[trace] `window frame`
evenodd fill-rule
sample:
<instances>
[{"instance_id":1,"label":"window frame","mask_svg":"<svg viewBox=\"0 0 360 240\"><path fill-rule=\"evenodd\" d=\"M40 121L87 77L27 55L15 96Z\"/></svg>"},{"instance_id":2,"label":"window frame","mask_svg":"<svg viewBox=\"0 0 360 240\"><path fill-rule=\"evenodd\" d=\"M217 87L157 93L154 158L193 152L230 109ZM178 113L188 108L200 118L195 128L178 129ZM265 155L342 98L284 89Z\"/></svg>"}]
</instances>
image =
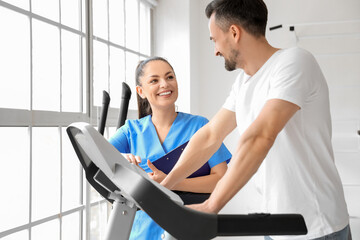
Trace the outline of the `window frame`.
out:
<instances>
[{"instance_id":1,"label":"window frame","mask_svg":"<svg viewBox=\"0 0 360 240\"><path fill-rule=\"evenodd\" d=\"M80 180L79 199L79 206L70 209L65 211L62 210L62 181L60 181L60 212L56 214L39 219L35 221L31 220L32 202L32 153L32 129L36 127L53 127L58 129L60 140L60 155L62 154L62 138L66 137L63 133L62 129L74 122L88 122L96 126L101 107L94 106L93 71L93 45L94 39L106 44L108 48L113 47L135 54L142 58L150 57L153 53L153 9L157 4L157 0L138 0L138 11L140 12L140 2L147 4L150 8L150 56L140 52L140 46L137 52L117 44L113 43L108 39L94 38L93 33L92 14L92 0L78 0L79 5L80 30L61 24L61 0L58 0L60 13L59 22L54 21L36 14L32 12L31 5L31 0L29 0L29 11L6 2L0 0L0 6L26 16L29 18L30 36L30 51L29 55L30 59L30 109L22 109L0 108L0 127L24 127L28 128L28 136L30 144L30 163L29 186L30 190L29 201L29 223L0 232L0 238L28 229L28 239L32 239L31 234L31 229L36 226L57 219L60 221L60 234L59 238L61 239L61 234L62 217L79 212L79 239L90 239L90 214L91 208L97 205L106 203L105 198L90 203L91 187L84 177L83 171L79 163ZM56 27L59 31L59 35L60 47L62 43L61 31L65 30L75 34L81 37L80 46L80 57L81 61L80 68L81 73L79 77L82 85L80 89L80 112L62 112L62 104L60 99L60 111L34 110L32 101L33 97L33 68L32 64L33 60L32 55L32 23L33 19L41 21ZM108 113L107 126L105 134L109 135L109 128L117 126L119 108L114 108L110 107ZM129 109L128 114L128 118L137 118L137 110L133 109ZM60 177L62 178L62 165L63 158L60 156ZM60 53L60 69L61 67L61 49L59 49ZM62 80L60 75L60 86ZM139 26L140 24L140 14L139 15ZM134 99L135 94L131 95Z\"/></svg>"}]
</instances>

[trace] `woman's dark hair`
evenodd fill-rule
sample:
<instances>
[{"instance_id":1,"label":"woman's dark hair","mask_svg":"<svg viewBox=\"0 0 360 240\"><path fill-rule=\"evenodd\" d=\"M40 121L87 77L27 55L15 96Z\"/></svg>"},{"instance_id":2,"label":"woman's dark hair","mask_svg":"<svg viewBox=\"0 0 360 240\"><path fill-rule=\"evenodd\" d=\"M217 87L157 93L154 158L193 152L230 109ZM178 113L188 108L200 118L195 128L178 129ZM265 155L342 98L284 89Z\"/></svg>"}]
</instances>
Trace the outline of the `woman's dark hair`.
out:
<instances>
[{"instance_id":1,"label":"woman's dark hair","mask_svg":"<svg viewBox=\"0 0 360 240\"><path fill-rule=\"evenodd\" d=\"M136 86L142 86L141 79L144 73L144 70L146 66L149 62L156 61L162 61L166 63L170 66L174 73L175 73L173 68L169 62L165 59L164 58L155 56L139 62L138 66L136 67L135 76ZM152 110L150 105L147 99L146 98L144 99L139 96L139 94L137 94L138 111L138 115L139 119L151 114L152 114Z\"/></svg>"},{"instance_id":2,"label":"woman's dark hair","mask_svg":"<svg viewBox=\"0 0 360 240\"><path fill-rule=\"evenodd\" d=\"M213 13L215 13L215 19L218 26L225 32L227 32L232 24L236 24L241 26L249 33L256 37L265 36L268 13L267 8L263 0L214 0L208 4L205 11L207 17L210 18Z\"/></svg>"}]
</instances>

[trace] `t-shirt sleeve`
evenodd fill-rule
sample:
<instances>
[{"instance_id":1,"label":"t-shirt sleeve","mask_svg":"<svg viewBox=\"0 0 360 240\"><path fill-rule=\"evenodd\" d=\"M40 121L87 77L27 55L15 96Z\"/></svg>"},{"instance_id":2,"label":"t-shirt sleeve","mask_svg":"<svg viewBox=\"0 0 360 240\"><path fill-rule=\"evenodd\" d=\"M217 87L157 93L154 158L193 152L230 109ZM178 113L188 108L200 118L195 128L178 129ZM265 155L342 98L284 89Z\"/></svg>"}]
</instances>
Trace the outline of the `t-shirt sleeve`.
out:
<instances>
[{"instance_id":1,"label":"t-shirt sleeve","mask_svg":"<svg viewBox=\"0 0 360 240\"><path fill-rule=\"evenodd\" d=\"M128 139L128 135L129 127L127 123L125 125L118 129L114 135L109 139L109 141L119 152L124 153L130 153L130 148Z\"/></svg>"},{"instance_id":2,"label":"t-shirt sleeve","mask_svg":"<svg viewBox=\"0 0 360 240\"><path fill-rule=\"evenodd\" d=\"M314 66L318 66L317 65L316 61L310 53L303 51L297 51L295 50L284 56L277 64L274 69L273 77L271 77L269 90L268 99L280 99L288 101L295 104L301 108L303 107L306 101L307 97L312 91L312 76L314 76Z\"/></svg>"},{"instance_id":3,"label":"t-shirt sleeve","mask_svg":"<svg viewBox=\"0 0 360 240\"><path fill-rule=\"evenodd\" d=\"M232 86L231 90L229 95L225 101L224 105L223 103L223 108L224 108L230 111L235 112L236 108L236 92L239 88L239 77L238 77Z\"/></svg>"}]
</instances>

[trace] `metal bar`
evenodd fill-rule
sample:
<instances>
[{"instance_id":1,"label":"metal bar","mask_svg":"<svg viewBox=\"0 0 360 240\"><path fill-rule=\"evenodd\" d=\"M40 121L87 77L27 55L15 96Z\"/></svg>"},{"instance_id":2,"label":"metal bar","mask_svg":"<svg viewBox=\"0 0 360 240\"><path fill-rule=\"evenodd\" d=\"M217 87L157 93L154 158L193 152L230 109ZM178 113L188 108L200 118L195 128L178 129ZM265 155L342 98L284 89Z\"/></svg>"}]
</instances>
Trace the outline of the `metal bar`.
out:
<instances>
[{"instance_id":1,"label":"metal bar","mask_svg":"<svg viewBox=\"0 0 360 240\"><path fill-rule=\"evenodd\" d=\"M59 28L64 29L73 33L83 36L85 36L85 33L67 26L55 21L49 19L31 12L15 6L0 0L0 6L2 6L11 10L15 11L19 13L30 17L31 18L45 22L51 25L55 26Z\"/></svg>"},{"instance_id":2,"label":"metal bar","mask_svg":"<svg viewBox=\"0 0 360 240\"><path fill-rule=\"evenodd\" d=\"M66 216L76 212L80 212L81 210L85 209L85 206L79 206L79 207L69 210L66 211L59 214L57 214L44 218L32 222L28 224L24 224L24 225L13 228L0 233L0 238L4 237L11 234L24 230L31 228L46 222L60 218L64 216ZM100 202L102 201L97 201L99 202L93 203L95 204Z\"/></svg>"}]
</instances>

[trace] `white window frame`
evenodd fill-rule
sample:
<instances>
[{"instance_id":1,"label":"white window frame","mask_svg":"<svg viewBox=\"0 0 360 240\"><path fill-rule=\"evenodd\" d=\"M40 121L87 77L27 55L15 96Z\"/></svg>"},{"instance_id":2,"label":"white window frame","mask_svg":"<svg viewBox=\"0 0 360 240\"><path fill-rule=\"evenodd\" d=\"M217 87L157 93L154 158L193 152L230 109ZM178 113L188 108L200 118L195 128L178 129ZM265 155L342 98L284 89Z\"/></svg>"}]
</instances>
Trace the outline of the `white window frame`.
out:
<instances>
[{"instance_id":1,"label":"white window frame","mask_svg":"<svg viewBox=\"0 0 360 240\"><path fill-rule=\"evenodd\" d=\"M97 116L100 109L93 106L93 88L92 84L93 80L93 45L92 16L92 0L78 0L80 5L80 21L85 19L85 29L82 29L83 24L80 22L80 31L33 13L31 10L31 0L29 0L30 7L29 11L23 9L16 6L0 0L0 6L26 16L30 18L30 30L31 30L32 18L46 23L61 29L67 30L80 36L85 40L85 48L83 46L83 41L81 41L80 54L82 60L81 69L81 78L86 80L86 90L80 89L80 99L82 108L80 112L63 112L34 110L31 101L30 106L30 110L22 109L16 109L0 108L0 127L27 127L29 130L30 147L32 143L32 127L55 127L59 129L59 133L60 138L68 136L63 136L61 129L74 122L89 122L95 126L98 120ZM31 220L31 201L32 189L31 185L32 173L31 167L32 161L30 153L30 170L29 179L30 192L29 203L29 223L0 232L0 238L28 229L28 239L31 240L31 229L36 226L56 219L60 219L60 227L62 217L79 212L79 240L90 239L90 210L92 206L106 202L106 200L102 199L94 202L90 202L90 186L84 179L82 168L79 163L80 180L80 205L67 211L62 211L61 206L59 213L34 221ZM114 127L117 123L119 108L109 108L107 127ZM150 57L141 53L113 43L105 39L96 39L110 46L134 53L144 58ZM137 0L149 4L153 9L157 4L157 0ZM136 118L137 110L129 110L128 118ZM30 47L32 47L32 31L30 32ZM83 52L84 48L86 52L86 58L83 60ZM85 17L84 19L82 8L85 8ZM60 190L60 205L61 205L62 193ZM85 72L83 72L83 64L86 64ZM30 90L30 99L32 99L32 90ZM60 158L60 164L62 164L62 155ZM152 53L153 44L151 44L151 55ZM60 46L62 41L60 33ZM32 83L32 76L30 76L31 85ZM32 75L32 67L29 73ZM62 238L60 229L60 234L59 238ZM135 97L134 93L131 97ZM81 100L85 97L85 101ZM60 153L62 150L60 146ZM62 171L60 166L60 172Z\"/></svg>"}]
</instances>

